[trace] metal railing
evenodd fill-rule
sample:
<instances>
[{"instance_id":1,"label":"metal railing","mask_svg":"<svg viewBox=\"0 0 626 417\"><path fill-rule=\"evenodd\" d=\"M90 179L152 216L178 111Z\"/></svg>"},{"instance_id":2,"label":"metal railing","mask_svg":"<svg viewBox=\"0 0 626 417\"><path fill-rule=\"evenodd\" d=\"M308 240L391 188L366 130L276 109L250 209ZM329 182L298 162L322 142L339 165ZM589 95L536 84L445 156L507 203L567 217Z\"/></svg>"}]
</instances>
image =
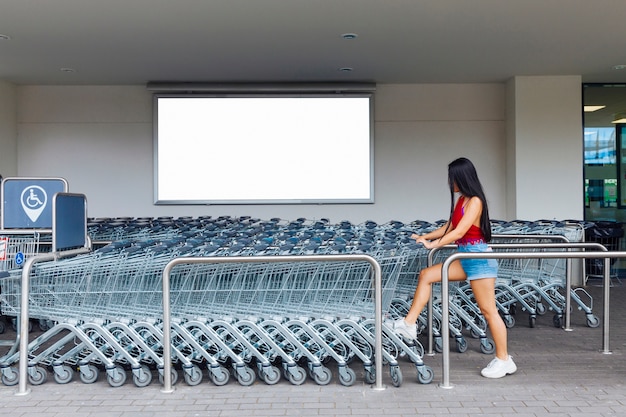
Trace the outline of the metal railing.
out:
<instances>
[{"instance_id":1,"label":"metal railing","mask_svg":"<svg viewBox=\"0 0 626 417\"><path fill-rule=\"evenodd\" d=\"M608 252L607 248L599 243L591 242L579 242L569 243L569 240L563 236L557 235L539 235L535 236L531 235L521 235L521 239L528 238L536 238L550 240L558 240L564 242L550 243L500 243L488 244L493 249L537 249L596 250L602 252ZM427 355L434 355L433 315L433 308L432 304L433 296L431 290L431 296L427 307L428 341L426 352ZM564 328L565 331L571 331L571 292L565 291ZM432 266L434 262L434 257L437 251L445 248L449 249L456 248L456 245L448 245L431 250L428 254L428 266ZM571 258L567 258L565 287L569 289L572 283L571 270ZM498 238L504 235L497 235Z\"/></svg>"},{"instance_id":2,"label":"metal railing","mask_svg":"<svg viewBox=\"0 0 626 417\"><path fill-rule=\"evenodd\" d=\"M604 313L602 354L610 354L609 345L610 275L610 259L621 258L626 258L626 252L614 252L608 251L606 252L533 252L502 253L494 252L472 253L455 253L451 255L443 262L441 287L442 307L441 334L446 336L449 332L449 269L452 262L462 259L560 259L575 258L579 259L594 258L604 258L603 298L604 304L603 309ZM441 388L452 388L450 381L450 342L448 337L442 337L442 379ZM586 244L570 243L567 247L576 248Z\"/></svg>"},{"instance_id":3,"label":"metal railing","mask_svg":"<svg viewBox=\"0 0 626 417\"><path fill-rule=\"evenodd\" d=\"M374 350L375 358L374 362L375 368L375 390L385 390L382 381L382 365L383 361L382 352L382 272L380 264L371 255L351 254L344 255L299 255L277 256L248 256L218 257L182 257L174 259L167 264L163 272L163 356L164 368L162 393L173 393L171 369L171 322L170 277L172 269L178 265L187 264L210 263L257 263L329 261L333 262L364 261L370 263L372 267L374 286L375 320L375 343Z\"/></svg>"},{"instance_id":4,"label":"metal railing","mask_svg":"<svg viewBox=\"0 0 626 417\"><path fill-rule=\"evenodd\" d=\"M171 376L171 346L170 273L175 266L183 264L208 263L246 263L332 261L336 262L363 261L371 264L373 273L375 305L375 370L376 376L374 390L384 390L382 376L382 273L380 265L373 256L362 254L351 254L347 255L306 255L272 256L220 257L183 257L174 259L167 264L163 272L163 349L164 369L162 393L173 392ZM449 268L452 262L461 259L581 259L604 258L604 313L602 353L609 354L609 335L610 259L626 258L626 252L605 252L606 248L596 243L575 243L557 244L541 244L542 248L582 249L595 248L602 252L515 252L453 253L443 262L441 287L442 307L441 333L446 336L449 332ZM54 260L62 257L59 253L49 253L28 258L22 269L19 341L20 350L19 371L19 385L16 395L25 395L29 393L27 386L28 374L28 345L30 270L35 263ZM451 388L450 379L449 337L442 337L443 352L442 359L442 388ZM537 248L538 244L500 244L514 248ZM85 253L87 248L63 252L63 257Z\"/></svg>"}]
</instances>

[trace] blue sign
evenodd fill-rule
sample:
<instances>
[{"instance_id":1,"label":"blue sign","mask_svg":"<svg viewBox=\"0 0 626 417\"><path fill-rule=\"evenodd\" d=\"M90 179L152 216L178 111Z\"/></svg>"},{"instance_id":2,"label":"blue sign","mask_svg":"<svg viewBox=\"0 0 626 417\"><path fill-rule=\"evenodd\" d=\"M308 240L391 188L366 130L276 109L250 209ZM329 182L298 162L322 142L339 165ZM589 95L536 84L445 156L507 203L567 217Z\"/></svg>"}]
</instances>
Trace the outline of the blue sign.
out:
<instances>
[{"instance_id":1,"label":"blue sign","mask_svg":"<svg viewBox=\"0 0 626 417\"><path fill-rule=\"evenodd\" d=\"M25 260L25 257L23 253L22 252L18 252L15 256L15 264L19 266L20 265L22 265Z\"/></svg>"},{"instance_id":2,"label":"blue sign","mask_svg":"<svg viewBox=\"0 0 626 417\"><path fill-rule=\"evenodd\" d=\"M30 178L17 177L13 178L6 178L2 183L2 229L52 229L52 205L53 196L59 192L67 192L67 182L61 178Z\"/></svg>"},{"instance_id":3,"label":"blue sign","mask_svg":"<svg viewBox=\"0 0 626 417\"><path fill-rule=\"evenodd\" d=\"M53 237L53 252L59 251L87 247L88 243L87 232L87 206L86 197L82 194L59 193L54 196Z\"/></svg>"}]
</instances>

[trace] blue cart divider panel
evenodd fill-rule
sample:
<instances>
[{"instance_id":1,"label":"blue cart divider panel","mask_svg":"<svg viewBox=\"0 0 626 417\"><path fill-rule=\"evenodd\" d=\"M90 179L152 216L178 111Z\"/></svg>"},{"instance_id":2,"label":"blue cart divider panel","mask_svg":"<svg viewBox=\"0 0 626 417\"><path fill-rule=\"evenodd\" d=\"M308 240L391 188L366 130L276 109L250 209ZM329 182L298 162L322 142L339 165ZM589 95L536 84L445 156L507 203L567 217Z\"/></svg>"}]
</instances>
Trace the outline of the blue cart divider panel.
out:
<instances>
[{"instance_id":1,"label":"blue cart divider panel","mask_svg":"<svg viewBox=\"0 0 626 417\"><path fill-rule=\"evenodd\" d=\"M85 196L81 194L57 193L54 197L53 236L53 251L59 251L87 247L87 205Z\"/></svg>"},{"instance_id":2,"label":"blue cart divider panel","mask_svg":"<svg viewBox=\"0 0 626 417\"><path fill-rule=\"evenodd\" d=\"M7 178L3 181L2 198L2 229L52 229L52 203L53 197L57 192L67 192L67 182L61 178Z\"/></svg>"}]
</instances>

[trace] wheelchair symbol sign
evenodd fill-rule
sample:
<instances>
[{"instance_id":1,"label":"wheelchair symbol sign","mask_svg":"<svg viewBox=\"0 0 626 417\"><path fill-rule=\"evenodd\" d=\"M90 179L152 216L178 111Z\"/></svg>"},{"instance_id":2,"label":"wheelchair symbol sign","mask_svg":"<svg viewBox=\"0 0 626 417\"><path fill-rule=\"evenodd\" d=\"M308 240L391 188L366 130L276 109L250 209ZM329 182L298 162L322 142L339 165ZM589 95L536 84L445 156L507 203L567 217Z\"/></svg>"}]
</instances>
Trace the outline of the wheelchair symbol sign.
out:
<instances>
[{"instance_id":1,"label":"wheelchair symbol sign","mask_svg":"<svg viewBox=\"0 0 626 417\"><path fill-rule=\"evenodd\" d=\"M15 264L17 265L21 265L24 263L25 259L25 257L23 253L22 252L18 252L15 256Z\"/></svg>"},{"instance_id":2,"label":"wheelchair symbol sign","mask_svg":"<svg viewBox=\"0 0 626 417\"><path fill-rule=\"evenodd\" d=\"M36 222L40 215L41 215L47 204L47 193L43 187L36 185L32 185L25 188L22 192L20 198L21 204L24 211L33 222Z\"/></svg>"}]
</instances>

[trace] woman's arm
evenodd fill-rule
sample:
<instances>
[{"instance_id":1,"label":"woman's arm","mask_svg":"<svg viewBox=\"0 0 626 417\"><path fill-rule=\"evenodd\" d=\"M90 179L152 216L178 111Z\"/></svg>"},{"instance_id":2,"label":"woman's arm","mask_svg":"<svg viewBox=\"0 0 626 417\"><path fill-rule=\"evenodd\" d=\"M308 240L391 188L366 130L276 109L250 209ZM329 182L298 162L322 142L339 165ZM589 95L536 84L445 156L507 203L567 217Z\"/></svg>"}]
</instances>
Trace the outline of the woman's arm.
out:
<instances>
[{"instance_id":1,"label":"woman's arm","mask_svg":"<svg viewBox=\"0 0 626 417\"><path fill-rule=\"evenodd\" d=\"M452 243L460 239L465 235L472 225L480 225L480 219L482 211L482 201L477 197L472 197L467 203L464 208L464 213L456 228L450 230L444 235L439 238L435 237L429 241L423 242L425 247L428 249L444 246Z\"/></svg>"},{"instance_id":2,"label":"woman's arm","mask_svg":"<svg viewBox=\"0 0 626 417\"><path fill-rule=\"evenodd\" d=\"M427 241L439 238L443 236L448 226L448 222L447 221L444 225L435 230L423 235L413 234L412 233L411 238L416 240L417 243L423 243Z\"/></svg>"}]
</instances>

